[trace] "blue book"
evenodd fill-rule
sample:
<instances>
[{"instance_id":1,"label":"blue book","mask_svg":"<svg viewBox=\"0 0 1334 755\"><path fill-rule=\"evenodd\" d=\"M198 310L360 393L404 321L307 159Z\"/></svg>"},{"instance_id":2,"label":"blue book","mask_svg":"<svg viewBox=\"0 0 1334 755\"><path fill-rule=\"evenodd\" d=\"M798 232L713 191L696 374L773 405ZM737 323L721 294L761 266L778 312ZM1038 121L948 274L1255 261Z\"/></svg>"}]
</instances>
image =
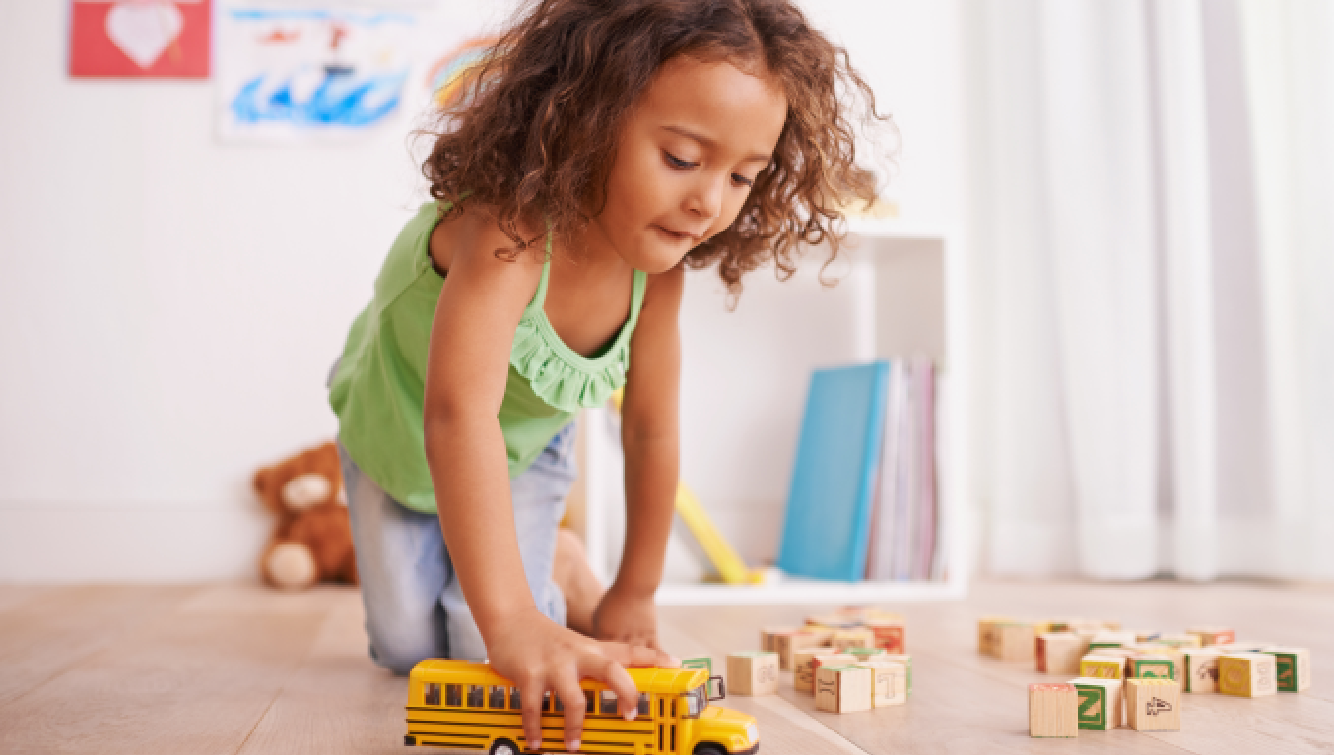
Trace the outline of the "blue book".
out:
<instances>
[{"instance_id":1,"label":"blue book","mask_svg":"<svg viewBox=\"0 0 1334 755\"><path fill-rule=\"evenodd\" d=\"M813 374L804 415L787 506L777 566L788 574L831 580L860 581L865 576L869 524L881 451L890 373L890 362L879 361L864 365L818 370Z\"/></svg>"}]
</instances>

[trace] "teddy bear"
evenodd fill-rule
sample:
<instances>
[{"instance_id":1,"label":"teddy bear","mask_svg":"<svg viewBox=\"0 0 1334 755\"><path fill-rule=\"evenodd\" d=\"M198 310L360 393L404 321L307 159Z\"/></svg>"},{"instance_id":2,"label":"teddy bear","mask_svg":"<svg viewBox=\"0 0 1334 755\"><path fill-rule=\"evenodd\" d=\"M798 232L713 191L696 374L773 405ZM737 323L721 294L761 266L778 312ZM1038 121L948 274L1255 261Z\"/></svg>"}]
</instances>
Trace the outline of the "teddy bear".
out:
<instances>
[{"instance_id":1,"label":"teddy bear","mask_svg":"<svg viewBox=\"0 0 1334 755\"><path fill-rule=\"evenodd\" d=\"M336 444L327 442L272 466L261 469L253 477L254 489L267 508L278 516L278 524L260 560L261 573L265 581L276 588L299 590L323 581L357 584L358 580L352 536L346 500L342 493L342 476Z\"/></svg>"}]
</instances>

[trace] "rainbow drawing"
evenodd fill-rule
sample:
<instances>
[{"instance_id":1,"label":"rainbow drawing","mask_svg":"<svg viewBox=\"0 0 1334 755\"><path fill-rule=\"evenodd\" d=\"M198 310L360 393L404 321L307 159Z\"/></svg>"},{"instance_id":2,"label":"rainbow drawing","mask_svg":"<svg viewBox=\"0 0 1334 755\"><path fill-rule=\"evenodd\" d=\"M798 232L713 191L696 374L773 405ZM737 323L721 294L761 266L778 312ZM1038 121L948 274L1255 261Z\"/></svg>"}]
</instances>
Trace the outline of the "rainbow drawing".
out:
<instances>
[{"instance_id":1,"label":"rainbow drawing","mask_svg":"<svg viewBox=\"0 0 1334 755\"><path fill-rule=\"evenodd\" d=\"M451 108L461 103L474 79L478 69L500 38L493 36L470 38L440 58L431 68L428 79L434 105L442 110Z\"/></svg>"}]
</instances>

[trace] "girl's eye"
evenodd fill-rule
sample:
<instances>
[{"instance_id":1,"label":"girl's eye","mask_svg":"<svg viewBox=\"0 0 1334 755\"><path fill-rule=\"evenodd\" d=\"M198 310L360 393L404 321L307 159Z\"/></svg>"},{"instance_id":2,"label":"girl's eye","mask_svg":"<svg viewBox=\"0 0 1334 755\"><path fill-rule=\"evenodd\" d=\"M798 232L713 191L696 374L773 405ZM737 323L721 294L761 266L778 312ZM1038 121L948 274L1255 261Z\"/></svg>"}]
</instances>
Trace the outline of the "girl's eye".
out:
<instances>
[{"instance_id":1,"label":"girl's eye","mask_svg":"<svg viewBox=\"0 0 1334 755\"><path fill-rule=\"evenodd\" d=\"M664 151L663 154L665 160L670 167L677 170L688 170L699 166L699 163L686 161L679 158L669 152ZM755 181L739 174L734 173L731 177L736 184L748 187L753 187Z\"/></svg>"},{"instance_id":2,"label":"girl's eye","mask_svg":"<svg viewBox=\"0 0 1334 755\"><path fill-rule=\"evenodd\" d=\"M679 170L683 170L697 167L698 164L685 161L680 159L668 152L664 152L666 160L671 167Z\"/></svg>"}]
</instances>

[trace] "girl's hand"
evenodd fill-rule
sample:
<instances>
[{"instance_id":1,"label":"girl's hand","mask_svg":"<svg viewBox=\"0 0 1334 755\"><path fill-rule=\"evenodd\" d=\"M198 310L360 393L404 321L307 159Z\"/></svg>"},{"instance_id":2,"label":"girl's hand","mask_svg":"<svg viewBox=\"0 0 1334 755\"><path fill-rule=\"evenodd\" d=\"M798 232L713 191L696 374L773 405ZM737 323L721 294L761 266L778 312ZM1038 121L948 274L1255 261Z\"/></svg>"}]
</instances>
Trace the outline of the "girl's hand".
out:
<instances>
[{"instance_id":1,"label":"girl's hand","mask_svg":"<svg viewBox=\"0 0 1334 755\"><path fill-rule=\"evenodd\" d=\"M585 697L579 679L590 678L605 682L622 702L620 708L626 720L634 720L639 693L626 667L678 666L662 651L620 643L593 640L556 624L535 609L527 610L505 622L505 630L487 641L490 663L495 671L513 682L519 688L523 726L529 749L538 749L542 743L541 717L543 700L548 689L564 704L565 748L573 753L579 749L585 710Z\"/></svg>"},{"instance_id":2,"label":"girl's hand","mask_svg":"<svg viewBox=\"0 0 1334 755\"><path fill-rule=\"evenodd\" d=\"M620 591L614 585L603 596L593 616L594 637L598 639L626 643L632 646L650 648L661 652L656 632L656 608L651 595L645 597L633 595Z\"/></svg>"}]
</instances>

